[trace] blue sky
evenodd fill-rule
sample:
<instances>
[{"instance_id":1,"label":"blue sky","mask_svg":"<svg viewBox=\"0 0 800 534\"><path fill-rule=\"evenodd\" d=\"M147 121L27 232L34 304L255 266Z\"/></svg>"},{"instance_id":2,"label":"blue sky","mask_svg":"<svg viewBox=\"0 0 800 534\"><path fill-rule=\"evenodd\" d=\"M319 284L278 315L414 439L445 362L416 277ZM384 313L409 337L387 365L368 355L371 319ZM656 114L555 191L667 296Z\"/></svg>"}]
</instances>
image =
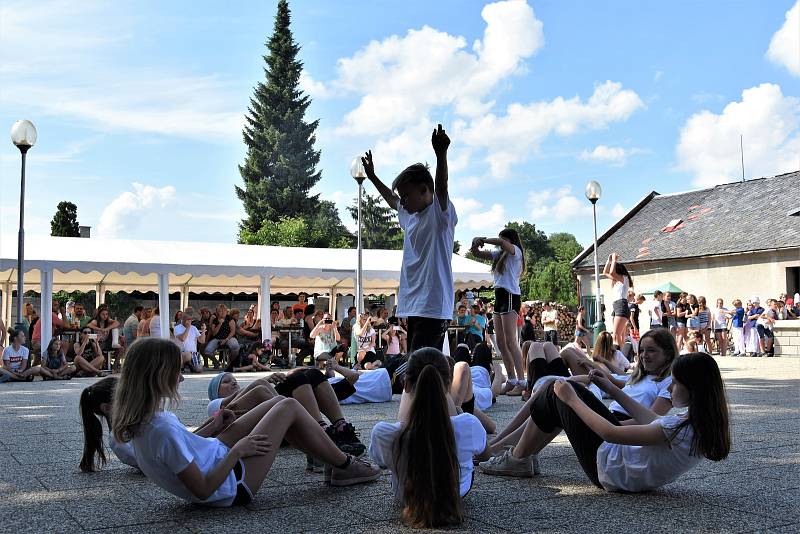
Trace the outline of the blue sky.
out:
<instances>
[{"instance_id":1,"label":"blue sky","mask_svg":"<svg viewBox=\"0 0 800 534\"><path fill-rule=\"evenodd\" d=\"M547 232L570 231L585 245L591 238L591 209L582 192L587 180L598 179L605 190L598 209L601 232L649 191L674 192L740 179L739 134L743 134L747 178L800 169L800 4L793 0L702 2L425 1L301 1L291 2L294 35L306 67L302 85L314 98L308 119L320 118L317 147L322 150L320 194L337 202L343 222L353 225L344 208L356 195L348 167L353 156L372 147L379 175L387 182L408 163L434 160L429 143L430 128L442 121L452 137L450 191L461 217L456 236L463 244L476 235L495 234L507 220L528 220ZM245 158L240 125L255 83L263 78L263 45L273 28L275 1L209 2L98 2L42 1L34 3L6 0L0 15L0 126L24 117L36 123L40 139L29 154L26 212L28 234L46 234L57 202L69 199L78 205L80 223L93 226L93 236L233 242L242 211L233 187L240 182L237 166ZM19 155L12 143L0 143L0 235L16 233L19 195Z\"/></svg>"}]
</instances>

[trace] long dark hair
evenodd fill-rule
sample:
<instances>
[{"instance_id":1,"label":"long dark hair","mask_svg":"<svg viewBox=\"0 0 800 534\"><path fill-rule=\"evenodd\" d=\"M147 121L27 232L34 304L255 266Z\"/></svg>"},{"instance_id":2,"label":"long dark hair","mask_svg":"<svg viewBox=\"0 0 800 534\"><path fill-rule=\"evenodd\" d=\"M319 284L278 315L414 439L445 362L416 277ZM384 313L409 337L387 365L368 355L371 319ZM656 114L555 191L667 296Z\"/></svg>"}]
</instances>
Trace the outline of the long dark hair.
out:
<instances>
[{"instance_id":1,"label":"long dark hair","mask_svg":"<svg viewBox=\"0 0 800 534\"><path fill-rule=\"evenodd\" d=\"M635 287L634 286L633 280L627 268L623 263L617 262L615 265L615 273L623 277L628 277L629 287L631 288Z\"/></svg>"},{"instance_id":2,"label":"long dark hair","mask_svg":"<svg viewBox=\"0 0 800 534\"><path fill-rule=\"evenodd\" d=\"M484 367L489 373L491 377L492 374L492 353L491 349L487 343L482 342L477 344L473 350L472 361L471 365Z\"/></svg>"},{"instance_id":3,"label":"long dark hair","mask_svg":"<svg viewBox=\"0 0 800 534\"><path fill-rule=\"evenodd\" d=\"M80 397L79 408L83 424L84 440L83 454L80 463L80 469L84 472L92 472L107 464L107 457L103 443L103 431L101 418L105 419L110 430L111 421L101 408L103 403L111 404L117 381L117 377L106 377L83 390Z\"/></svg>"},{"instance_id":4,"label":"long dark hair","mask_svg":"<svg viewBox=\"0 0 800 534\"><path fill-rule=\"evenodd\" d=\"M504 238L519 248L522 255L521 259L522 261L522 267L521 271L525 272L525 258L520 238L516 230L510 228L506 228L499 232L499 237ZM501 274L505 271L508 254L507 252L503 251L493 260L491 270L496 273Z\"/></svg>"},{"instance_id":5,"label":"long dark hair","mask_svg":"<svg viewBox=\"0 0 800 534\"><path fill-rule=\"evenodd\" d=\"M56 342L60 341L58 337L52 337L46 349L45 357L47 358L55 356L53 352L53 347Z\"/></svg>"},{"instance_id":6,"label":"long dark hair","mask_svg":"<svg viewBox=\"0 0 800 534\"><path fill-rule=\"evenodd\" d=\"M463 505L459 489L460 474L453 428L450 418L448 404L448 389L451 381L450 367L442 352L433 348L423 348L412 353L409 357L405 380L406 391L413 392L413 400L409 410L408 419L395 445L395 463L402 490L403 506L401 518L406 525L415 528L427 528L463 522Z\"/></svg>"},{"instance_id":7,"label":"long dark hair","mask_svg":"<svg viewBox=\"0 0 800 534\"><path fill-rule=\"evenodd\" d=\"M724 385L718 365L712 357L702 351L683 355L676 359L672 367L673 383L677 381L687 389L689 394L689 406L687 420L676 429L676 433L681 429L690 425L693 430L691 454L700 454L710 460L717 461L725 459L730 452L731 442L728 405Z\"/></svg>"}]
</instances>

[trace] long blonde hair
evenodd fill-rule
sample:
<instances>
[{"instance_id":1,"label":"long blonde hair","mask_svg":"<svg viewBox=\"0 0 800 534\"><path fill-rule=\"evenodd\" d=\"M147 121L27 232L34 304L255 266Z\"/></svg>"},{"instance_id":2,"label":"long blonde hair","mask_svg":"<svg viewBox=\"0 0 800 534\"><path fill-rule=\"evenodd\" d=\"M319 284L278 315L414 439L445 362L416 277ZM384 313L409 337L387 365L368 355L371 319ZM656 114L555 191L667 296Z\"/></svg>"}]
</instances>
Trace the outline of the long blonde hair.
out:
<instances>
[{"instance_id":1,"label":"long blonde hair","mask_svg":"<svg viewBox=\"0 0 800 534\"><path fill-rule=\"evenodd\" d=\"M594 345L592 356L593 361L600 361L603 363L608 363L613 360L614 348L613 336L609 332L605 331L600 333Z\"/></svg>"},{"instance_id":2,"label":"long blonde hair","mask_svg":"<svg viewBox=\"0 0 800 534\"><path fill-rule=\"evenodd\" d=\"M112 423L113 437L119 442L129 442L135 435L141 425L149 422L155 412L163 406L166 401L177 402L179 398L178 388L181 360L180 350L176 344L166 339L149 337L138 340L132 344L126 355L126 360L114 396Z\"/></svg>"}]
</instances>

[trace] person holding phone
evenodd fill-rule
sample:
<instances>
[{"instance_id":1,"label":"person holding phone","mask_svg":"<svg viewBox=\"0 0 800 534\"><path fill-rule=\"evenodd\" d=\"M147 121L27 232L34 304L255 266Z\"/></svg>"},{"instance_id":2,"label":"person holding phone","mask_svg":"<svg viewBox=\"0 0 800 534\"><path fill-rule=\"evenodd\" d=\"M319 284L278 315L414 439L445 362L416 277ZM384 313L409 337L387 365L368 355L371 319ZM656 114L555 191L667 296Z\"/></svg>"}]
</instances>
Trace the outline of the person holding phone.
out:
<instances>
[{"instance_id":1,"label":"person holding phone","mask_svg":"<svg viewBox=\"0 0 800 534\"><path fill-rule=\"evenodd\" d=\"M100 346L98 342L98 335L92 332L91 328L87 326L82 329L79 336L79 341L74 344L74 350L75 354L74 363L78 370L77 376L96 376L104 374L103 367L105 360Z\"/></svg>"},{"instance_id":2,"label":"person holding phone","mask_svg":"<svg viewBox=\"0 0 800 534\"><path fill-rule=\"evenodd\" d=\"M338 323L333 319L329 313L324 313L321 320L317 323L311 331L309 337L314 340L314 349L313 353L315 360L321 353L332 353L337 345L340 343L340 336L338 328Z\"/></svg>"},{"instance_id":3,"label":"person holding phone","mask_svg":"<svg viewBox=\"0 0 800 534\"><path fill-rule=\"evenodd\" d=\"M390 317L388 320L389 326L381 336L385 343L385 355L387 359L393 356L397 356L403 352L402 347L406 333L399 325L398 317Z\"/></svg>"}]
</instances>

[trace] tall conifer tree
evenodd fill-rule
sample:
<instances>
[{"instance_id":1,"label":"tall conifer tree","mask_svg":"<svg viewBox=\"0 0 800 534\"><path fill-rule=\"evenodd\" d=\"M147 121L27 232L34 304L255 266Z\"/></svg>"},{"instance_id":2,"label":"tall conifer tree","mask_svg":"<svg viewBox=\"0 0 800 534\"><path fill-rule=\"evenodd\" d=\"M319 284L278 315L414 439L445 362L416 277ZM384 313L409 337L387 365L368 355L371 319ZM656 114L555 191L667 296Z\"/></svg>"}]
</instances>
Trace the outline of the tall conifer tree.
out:
<instances>
[{"instance_id":1,"label":"tall conifer tree","mask_svg":"<svg viewBox=\"0 0 800 534\"><path fill-rule=\"evenodd\" d=\"M290 27L290 10L286 0L279 0L273 33L267 44L268 54L264 56L266 81L258 83L251 99L243 135L247 150L245 162L239 168L244 184L243 188L236 186L236 194L243 203L246 217L240 224L240 243L242 239L241 232L254 234L268 221L276 222L286 218L301 217L305 219L313 217L319 206L318 195L309 196L310 189L321 179L321 172L316 169L320 159L320 152L314 149L315 133L319 121L305 122L305 114L311 100L298 87L303 64L296 58L300 48L294 40Z\"/></svg>"},{"instance_id":2,"label":"tall conifer tree","mask_svg":"<svg viewBox=\"0 0 800 534\"><path fill-rule=\"evenodd\" d=\"M57 206L57 210L51 222L51 236L62 237L80 237L79 226L77 219L77 207L74 203L67 201L61 201Z\"/></svg>"}]
</instances>

